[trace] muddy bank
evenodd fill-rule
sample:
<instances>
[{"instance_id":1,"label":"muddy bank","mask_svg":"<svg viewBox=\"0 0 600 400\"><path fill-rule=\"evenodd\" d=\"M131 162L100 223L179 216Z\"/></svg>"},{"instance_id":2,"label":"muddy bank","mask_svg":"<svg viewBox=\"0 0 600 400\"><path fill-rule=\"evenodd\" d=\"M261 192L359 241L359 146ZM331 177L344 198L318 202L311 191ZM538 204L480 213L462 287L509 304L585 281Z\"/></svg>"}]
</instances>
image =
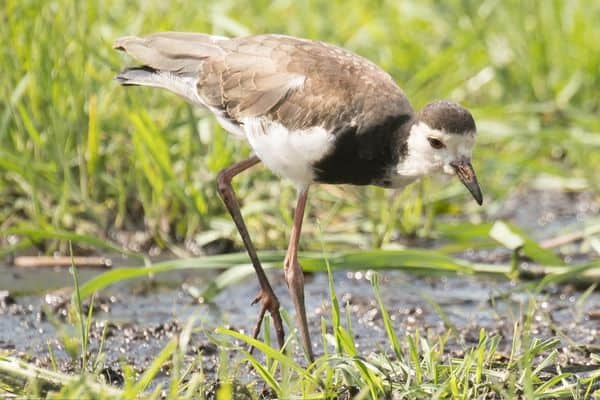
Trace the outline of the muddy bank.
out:
<instances>
[{"instance_id":1,"label":"muddy bank","mask_svg":"<svg viewBox=\"0 0 600 400\"><path fill-rule=\"evenodd\" d=\"M507 352L511 342L514 323L521 320L531 301L535 301L535 311L531 324L531 335L540 339L557 336L561 339L560 362L565 365L584 366L591 362L590 353L600 351L599 328L600 292L593 292L582 302L581 293L570 286L551 287L539 295L515 290L515 284L502 280L472 277L441 277L419 278L397 271L382 273L381 292L398 335L417 330L432 337L443 335L451 328L457 332L446 345L450 353L461 353L468 345L477 343L480 329L502 336L501 351ZM121 367L125 362L141 372L146 368L170 338L179 333L192 316L196 321L188 357L202 355L204 371L209 377L216 372L218 347L210 338L216 326L228 325L233 329L248 333L255 322L257 309L249 304L258 289L253 278L222 291L211 303L201 304L187 293L184 279L176 287L138 282L133 285L110 289L96 298L89 353L94 360L104 328L106 337L103 352L104 375L117 384L122 380ZM56 291L42 296L5 297L0 303L0 348L45 367L52 367L48 347L52 346L61 370L75 372L80 366L72 362L58 337L77 335L76 328L66 322L68 292ZM334 278L339 301L348 308L357 345L363 353L390 350L380 313L375 301L367 272L336 272ZM325 274L316 274L306 278L307 308L317 355L322 353L320 330L321 317L331 321L327 278ZM270 276L285 309L292 316L293 310L280 272L271 272Z\"/></svg>"},{"instance_id":2,"label":"muddy bank","mask_svg":"<svg viewBox=\"0 0 600 400\"><path fill-rule=\"evenodd\" d=\"M566 368L583 369L592 362L589 353L600 351L600 292L596 290L583 297L585 288L566 285L548 287L541 293L531 293L518 284L505 279L486 276L441 276L419 277L398 271L381 272L381 294L399 336L416 330L435 339L451 329L455 332L446 347L449 354L459 354L478 340L480 328L502 337L500 351L506 353L511 343L515 321L522 321L530 306L535 307L531 319L531 335L539 339L557 337L561 340L558 362ZM210 302L200 303L191 294L194 288L205 288L219 271L179 271L111 286L96 297L89 352L92 360L97 356L103 331L106 337L103 349L102 372L106 379L118 385L122 380L121 367L127 363L142 372L172 337L178 335L191 318L196 322L187 358L200 357L206 376L214 378L220 349L211 338L215 327L225 325L248 334L253 327L258 309L249 305L259 290L254 277L227 288ZM53 349L60 371L77 372L80 366L71 359L59 337L77 337L77 327L67 322L67 307L73 282L67 268L21 269L4 265L0 270L0 351L24 358L42 367L51 367L49 348ZM533 192L528 191L511 196L502 206L491 210L489 220L506 219L522 227L537 240L543 241L582 226L583 222L600 217L600 207L591 193ZM356 343L363 354L391 350L366 272L338 272L333 273L339 303L348 309ZM316 354L322 354L321 318L331 321L327 275L320 273L306 276L306 301ZM569 261L598 257L595 251L579 239L560 247L562 255ZM476 261L507 262L511 252L501 249L470 250L460 256ZM293 309L280 271L270 271L269 276L292 323L287 332L293 329ZM80 269L80 282L105 271L100 269ZM114 264L131 264L130 260L116 259ZM240 355L229 352L228 356L234 358ZM295 343L298 358L301 352Z\"/></svg>"}]
</instances>

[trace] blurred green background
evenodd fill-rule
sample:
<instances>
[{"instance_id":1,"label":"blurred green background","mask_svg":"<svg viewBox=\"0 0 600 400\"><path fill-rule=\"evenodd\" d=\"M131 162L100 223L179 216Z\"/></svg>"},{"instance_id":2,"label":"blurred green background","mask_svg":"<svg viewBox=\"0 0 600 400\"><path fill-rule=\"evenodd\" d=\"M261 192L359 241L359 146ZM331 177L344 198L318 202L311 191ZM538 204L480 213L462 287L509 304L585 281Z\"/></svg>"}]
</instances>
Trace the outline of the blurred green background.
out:
<instances>
[{"instance_id":1,"label":"blurred green background","mask_svg":"<svg viewBox=\"0 0 600 400\"><path fill-rule=\"evenodd\" d=\"M304 248L319 248L321 238L331 245L376 247L388 244L396 235L424 237L435 235L440 220L457 217L476 225L517 189L534 186L540 177L561 190L589 190L598 200L600 152L600 1L368 1L181 1L78 1L4 0L0 10L0 254L25 251L66 252L66 239L72 239L77 246L113 250L124 244L134 250L168 249L186 255L213 239L238 237L217 195L214 182L217 171L248 154L247 147L226 134L206 112L194 108L171 94L152 89L119 87L112 79L121 68L132 61L112 49L112 42L119 36L168 30L195 31L232 36L273 32L323 40L342 46L373 60L392 75L407 94L416 110L435 98L451 98L472 109L480 131L474 161L486 199L485 207L478 208L457 180L428 179L399 194L381 189L324 186L312 191L310 218L303 241ZM251 231L259 247L279 248L286 239L295 192L290 183L282 182L262 167L235 180Z\"/></svg>"}]
</instances>

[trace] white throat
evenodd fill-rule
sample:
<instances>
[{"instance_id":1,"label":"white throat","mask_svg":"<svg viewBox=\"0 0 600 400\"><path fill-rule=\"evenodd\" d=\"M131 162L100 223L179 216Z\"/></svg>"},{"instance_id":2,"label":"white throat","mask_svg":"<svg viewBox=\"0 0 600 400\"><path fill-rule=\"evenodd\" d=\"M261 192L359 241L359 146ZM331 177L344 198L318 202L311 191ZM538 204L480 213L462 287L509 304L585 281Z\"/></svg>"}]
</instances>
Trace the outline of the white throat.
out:
<instances>
[{"instance_id":1,"label":"white throat","mask_svg":"<svg viewBox=\"0 0 600 400\"><path fill-rule=\"evenodd\" d=\"M454 169L450 166L450 162L456 159L464 157L470 159L473 145L475 133L455 134L450 134L446 132L432 128L423 122L417 122L411 127L407 141L407 151L405 156L398 164L395 171L396 176L392 178L396 186L403 186L424 176L436 173L443 172L450 174L454 174ZM429 142L429 138L435 138L444 143L446 147L441 149L434 149Z\"/></svg>"}]
</instances>

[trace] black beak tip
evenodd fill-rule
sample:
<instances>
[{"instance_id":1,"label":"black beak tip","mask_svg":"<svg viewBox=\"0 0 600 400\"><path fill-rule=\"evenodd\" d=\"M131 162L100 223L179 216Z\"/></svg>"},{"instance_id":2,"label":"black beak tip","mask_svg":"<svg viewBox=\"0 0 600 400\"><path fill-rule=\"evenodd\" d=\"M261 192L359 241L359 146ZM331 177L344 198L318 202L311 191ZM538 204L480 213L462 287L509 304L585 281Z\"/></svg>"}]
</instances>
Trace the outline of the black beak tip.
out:
<instances>
[{"instance_id":1,"label":"black beak tip","mask_svg":"<svg viewBox=\"0 0 600 400\"><path fill-rule=\"evenodd\" d=\"M469 191L479 206L482 206L483 202L483 195L480 187L476 179L474 177L473 181L466 183L466 185Z\"/></svg>"},{"instance_id":2,"label":"black beak tip","mask_svg":"<svg viewBox=\"0 0 600 400\"><path fill-rule=\"evenodd\" d=\"M482 206L483 202L483 196L480 188L477 182L472 182L474 183L465 183L465 185L473 197L476 202L479 206Z\"/></svg>"},{"instance_id":3,"label":"black beak tip","mask_svg":"<svg viewBox=\"0 0 600 400\"><path fill-rule=\"evenodd\" d=\"M468 160L462 160L459 162L450 163L455 170L458 177L471 194L480 207L483 203L483 196L478 182L474 171L472 166Z\"/></svg>"}]
</instances>

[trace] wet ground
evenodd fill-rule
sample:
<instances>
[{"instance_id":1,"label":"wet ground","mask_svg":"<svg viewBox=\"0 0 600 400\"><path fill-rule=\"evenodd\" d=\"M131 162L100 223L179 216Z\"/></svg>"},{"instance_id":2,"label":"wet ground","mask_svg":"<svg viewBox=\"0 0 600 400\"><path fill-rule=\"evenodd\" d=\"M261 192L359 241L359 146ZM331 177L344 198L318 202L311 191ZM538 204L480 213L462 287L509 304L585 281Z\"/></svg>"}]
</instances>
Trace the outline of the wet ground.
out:
<instances>
[{"instance_id":1,"label":"wet ground","mask_svg":"<svg viewBox=\"0 0 600 400\"><path fill-rule=\"evenodd\" d=\"M418 329L436 338L452 327L457 333L446 347L450 352L459 353L467 346L478 341L480 328L503 337L499 350L506 352L510 346L515 321L521 321L530 304L536 304L530 333L537 338L557 337L561 339L559 363L576 368L591 364L590 354L600 352L600 292L596 290L583 297L583 288L569 285L549 286L541 293L531 293L504 278L468 276L445 276L419 277L398 271L380 272L382 296L399 335ZM159 275L152 280L142 279L108 288L96 297L90 348L91 359L97 354L102 331L106 328L106 340L103 349L106 378L118 384L122 379L121 368L124 362L142 372L171 338L194 316L196 324L189 352L190 357L201 354L205 371L209 376L215 372L219 348L210 338L215 327L226 325L247 333L252 329L258 310L249 304L258 291L254 277L226 289L210 302L201 304L190 293L190 288L206 286L219 272L186 271ZM76 328L67 322L66 314L72 278L67 269L22 269L0 265L0 350L27 359L40 366L50 367L49 346L53 349L61 371L77 371L78 365L72 362L59 336L77 336ZM542 193L531 201L508 200L505 207L496 211L497 215L515 220L538 240L550 238L560 229L581 223L581 218L597 218L600 213L592 196L563 194L551 196ZM341 304L348 307L357 344L364 353L390 350L382 319L374 298L368 272L339 272L334 273L335 288ZM322 352L320 330L321 316L331 321L327 275L320 273L306 277L306 298L311 330L317 355ZM284 308L293 316L293 309L280 271L271 271L269 275ZM506 261L506 251L488 251L468 253L469 258ZM100 269L80 269L80 282L104 271ZM597 257L591 250L585 254L575 251L567 257L583 258Z\"/></svg>"},{"instance_id":2,"label":"wet ground","mask_svg":"<svg viewBox=\"0 0 600 400\"><path fill-rule=\"evenodd\" d=\"M539 295L514 290L516 285L505 280L471 277L438 277L420 278L397 271L382 273L381 293L399 335L418 329L434 337L444 334L452 325L459 334L446 346L450 351L459 352L468 345L477 343L480 329L484 327L489 334L499 334L504 338L500 348L508 354L514 323L527 313L528 303L535 298L536 306L531 333L538 338L558 336L562 341L561 355L563 364L585 366L591 362L590 353L600 351L600 292L593 292L581 303L582 293L571 286L551 287ZM203 352L203 366L209 375L215 372L218 348L208 337L217 325L229 325L234 329L247 332L252 328L257 310L249 305L257 290L254 280L250 280L226 289L210 303L200 304L181 287L169 288L175 280L150 285L140 283L108 290L96 300L90 352L92 359L98 351L99 337L107 324L104 348L106 375L118 382L121 378L120 372L123 361L140 371L144 370L172 336L177 335L192 316L197 318L197 329L192 339L189 356ZM74 372L79 367L71 362L60 340L57 327L63 327L67 336L77 336L76 328L66 322L67 290L57 290L42 296L5 297L0 300L0 347L44 367L52 366L47 346L52 346L61 369ZM375 301L367 272L338 273L333 274L337 292L342 304L348 305L357 346L364 352L390 350L380 313ZM307 308L317 354L323 351L320 334L320 316L331 320L327 278L325 274L316 274L307 278ZM279 272L270 273L285 310L293 310Z\"/></svg>"}]
</instances>

